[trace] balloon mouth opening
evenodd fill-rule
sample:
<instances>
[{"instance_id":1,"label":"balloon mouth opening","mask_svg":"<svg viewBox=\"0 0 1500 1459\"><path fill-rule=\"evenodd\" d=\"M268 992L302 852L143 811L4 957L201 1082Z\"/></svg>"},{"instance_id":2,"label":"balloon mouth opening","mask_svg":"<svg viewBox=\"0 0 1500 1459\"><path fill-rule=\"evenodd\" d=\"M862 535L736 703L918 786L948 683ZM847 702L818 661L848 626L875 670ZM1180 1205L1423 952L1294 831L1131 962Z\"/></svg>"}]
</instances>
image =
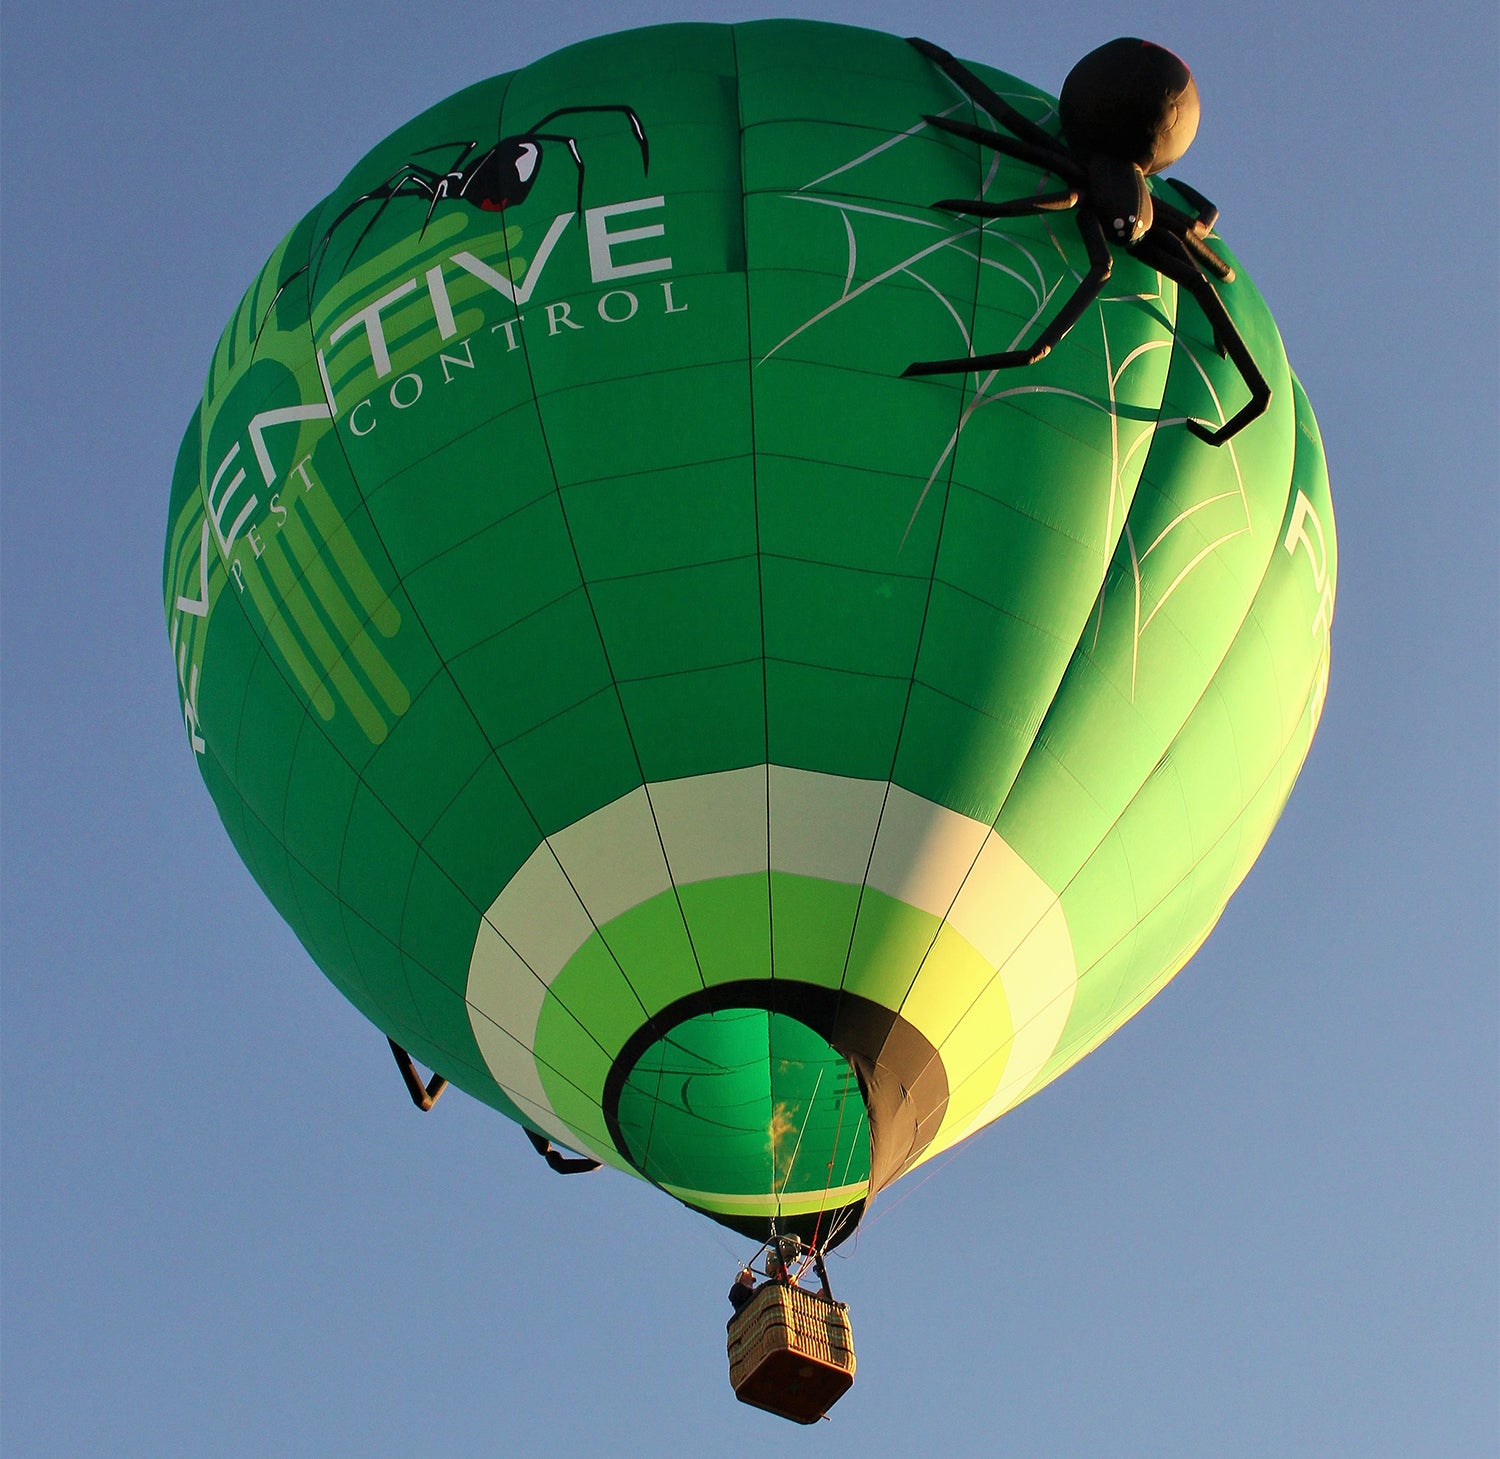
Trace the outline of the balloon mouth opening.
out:
<instances>
[{"instance_id":1,"label":"balloon mouth opening","mask_svg":"<svg viewBox=\"0 0 1500 1459\"><path fill-rule=\"evenodd\" d=\"M617 1105L618 1123L630 1161L656 1184L688 1195L720 1196L728 1205L773 1198L784 1208L863 1197L869 1185L870 1157L866 1109L854 1066L821 1035L796 1018L760 1007L735 1007L700 1013L678 1024L645 1049L624 1081Z\"/></svg>"},{"instance_id":2,"label":"balloon mouth opening","mask_svg":"<svg viewBox=\"0 0 1500 1459\"><path fill-rule=\"evenodd\" d=\"M770 979L719 984L677 1000L641 1026L622 1048L606 1079L603 1108L613 1143L644 1177L686 1204L735 1230L761 1238L775 1227L831 1246L854 1230L868 1198L921 1156L940 1126L948 1096L947 1080L938 1051L898 1014L855 994L812 984Z\"/></svg>"}]
</instances>

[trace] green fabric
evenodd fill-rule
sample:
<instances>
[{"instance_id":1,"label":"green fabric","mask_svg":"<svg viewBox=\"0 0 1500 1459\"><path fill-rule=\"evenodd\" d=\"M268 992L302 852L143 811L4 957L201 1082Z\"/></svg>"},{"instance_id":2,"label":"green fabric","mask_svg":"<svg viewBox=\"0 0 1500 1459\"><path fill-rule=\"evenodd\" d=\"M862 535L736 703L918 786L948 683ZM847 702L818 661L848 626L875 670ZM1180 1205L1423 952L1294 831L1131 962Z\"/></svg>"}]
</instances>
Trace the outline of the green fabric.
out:
<instances>
[{"instance_id":1,"label":"green fabric","mask_svg":"<svg viewBox=\"0 0 1500 1459\"><path fill-rule=\"evenodd\" d=\"M933 911L865 884L890 786L994 835L1060 907L1067 999L1012 1104L1096 1046L1158 990L1202 942L1267 838L1307 753L1326 687L1337 554L1322 445L1267 308L1244 271L1218 291L1275 392L1268 414L1217 450L1182 425L1234 414L1245 388L1191 299L1123 252L1107 290L1046 361L1024 370L903 380L905 366L1032 338L1088 266L1068 214L987 223L930 209L938 197L1022 197L1038 189L1038 170L925 126L925 112L988 120L902 39L823 23L662 26L586 42L441 102L379 145L278 246L224 331L175 467L163 592L188 740L236 850L322 969L378 1027L481 1101L677 1191L774 1194L785 1110L804 1131L806 1169L869 1178L838 1055L801 1023L754 1009L706 1015L630 1073L618 1119L642 1150L616 1150L598 1100L623 1042L683 993L733 979L789 977L856 993L929 1025L952 1086L946 1144L989 1099L1027 1019L1017 971L992 1010L980 994L1007 977ZM646 787L644 857L676 857L661 809L673 784L702 797L710 830L735 772L761 776L759 850L588 913L582 934L544 971L493 909L519 872L555 851L567 884L600 812ZM815 774L875 808L833 873L781 865L770 766ZM423 188L566 107L546 125L525 197L497 213ZM487 913L529 990L515 1021L475 991ZM723 1070L712 1097L655 1096L674 1059ZM1051 99L1002 72L975 69L1052 132ZM508 1037L536 1067L530 1084L500 1077ZM650 149L644 161L622 106L638 115ZM618 855L622 888L640 856Z\"/></svg>"},{"instance_id":2,"label":"green fabric","mask_svg":"<svg viewBox=\"0 0 1500 1459\"><path fill-rule=\"evenodd\" d=\"M848 1063L817 1035L791 1017L744 1008L708 1014L684 1023L641 1055L620 1099L620 1124L635 1159L649 1178L669 1187L753 1196L773 1192L784 1198L869 1181L869 1156L859 1089ZM716 1131L708 1156L703 1155L705 1123Z\"/></svg>"}]
</instances>

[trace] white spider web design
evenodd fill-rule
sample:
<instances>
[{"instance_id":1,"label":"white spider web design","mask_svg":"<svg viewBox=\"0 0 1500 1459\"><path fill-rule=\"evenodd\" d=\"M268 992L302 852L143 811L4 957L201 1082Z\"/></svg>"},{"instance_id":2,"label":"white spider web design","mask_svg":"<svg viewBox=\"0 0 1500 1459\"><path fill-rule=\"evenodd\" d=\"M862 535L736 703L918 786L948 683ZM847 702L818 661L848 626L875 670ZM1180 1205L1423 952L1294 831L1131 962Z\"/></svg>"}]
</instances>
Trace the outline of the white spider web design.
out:
<instances>
[{"instance_id":1,"label":"white spider web design","mask_svg":"<svg viewBox=\"0 0 1500 1459\"><path fill-rule=\"evenodd\" d=\"M1105 362L1098 395L1029 381L1027 369L972 372L973 389L952 432L938 446L906 527L910 532L970 422L985 407L1033 394L1061 397L1109 418L1111 462L1106 496L1101 585L1093 617L1095 645L1103 622L1112 561L1121 536L1128 554L1132 632L1131 694L1134 698L1143 636L1170 599L1221 546L1253 530L1248 496L1233 439L1221 447L1233 465L1234 487L1211 492L1183 509L1142 549L1129 521L1128 481L1138 458L1162 428L1184 428L1188 416L1135 420L1120 411L1120 383L1136 362L1157 349L1176 349L1190 361L1208 393L1220 423L1228 418L1199 352L1176 331L1179 286L1157 274L1155 290L1102 294L1071 333L1097 327ZM816 190L867 166L886 153L932 130L925 120L896 133L781 196L782 200L836 210L843 224L848 259L840 293L795 326L755 361L760 366L804 333L823 327L843 311L896 279L920 285L950 321L965 355L976 353L964 309L925 274L922 266L955 254L1001 279L1024 300L1024 320L1004 349L1017 349L1062 305L1083 276L1069 260L1056 230L1061 214L1040 213L1047 241L1039 246L1035 233L1007 229L1008 220L946 219L927 205L878 205ZM1210 535L1160 592L1153 594L1147 580L1148 562L1189 525L1201 532L1208 509L1231 500L1238 505L1229 522ZM877 218L919 230L912 249L860 279L860 223ZM1163 323L1163 336L1134 346L1115 364L1118 348L1110 338L1110 313L1121 308L1152 310ZM1029 174L1036 193L1046 190L1049 175L991 152L979 192L986 199L999 176L1005 176L1004 198ZM1030 93L1001 91L1003 97L1043 126L1056 115L1054 106ZM961 99L938 114L946 116L972 105L977 123L999 130L998 122L962 92ZM986 353L1000 347L996 340L984 341ZM1001 245L995 257L983 245Z\"/></svg>"}]
</instances>

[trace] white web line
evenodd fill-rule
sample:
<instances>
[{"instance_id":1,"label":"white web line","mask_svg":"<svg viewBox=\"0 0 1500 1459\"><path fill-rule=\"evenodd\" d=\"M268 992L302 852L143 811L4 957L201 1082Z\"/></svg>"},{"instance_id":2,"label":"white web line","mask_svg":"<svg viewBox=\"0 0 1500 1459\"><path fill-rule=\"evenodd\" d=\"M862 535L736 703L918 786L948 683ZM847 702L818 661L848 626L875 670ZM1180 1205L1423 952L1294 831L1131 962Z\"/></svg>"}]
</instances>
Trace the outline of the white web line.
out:
<instances>
[{"instance_id":1,"label":"white web line","mask_svg":"<svg viewBox=\"0 0 1500 1459\"><path fill-rule=\"evenodd\" d=\"M963 340L966 352L972 354L972 341L968 326L952 302L929 281L913 271L907 270L908 276L931 292L940 302L952 317ZM931 486L931 477L927 485Z\"/></svg>"},{"instance_id":2,"label":"white web line","mask_svg":"<svg viewBox=\"0 0 1500 1459\"><path fill-rule=\"evenodd\" d=\"M924 120L910 128L889 138L851 160L842 164L831 171L803 185L798 191L804 193L821 186L832 179L859 166L904 141L928 129L929 124ZM963 100L936 114L945 117L962 107Z\"/></svg>"},{"instance_id":3,"label":"white web line","mask_svg":"<svg viewBox=\"0 0 1500 1459\"><path fill-rule=\"evenodd\" d=\"M954 251L982 266L994 269L1013 278L1031 294L1034 303L1039 309L1056 289L1056 284L1050 291L1046 284L1045 277L1034 255L1018 240L1006 235L993 232L986 236L1009 244L1025 255L1036 275L1036 287L1015 270L993 259L987 259L967 248L955 246Z\"/></svg>"},{"instance_id":4,"label":"white web line","mask_svg":"<svg viewBox=\"0 0 1500 1459\"><path fill-rule=\"evenodd\" d=\"M1224 444L1235 470L1236 488L1211 495L1179 512L1143 551L1138 550L1129 519L1126 485L1132 463L1162 427L1185 427L1189 418L1159 418L1146 422L1124 446L1117 390L1129 367L1156 349L1180 347L1208 390L1221 424L1227 417L1202 363L1176 330L1180 290L1170 310L1159 282L1157 292L1100 296L1098 316L1105 359L1106 401L1059 386L1025 384L994 391L998 370L974 374L975 391L932 465L901 539L903 547L936 481L952 457L966 427L980 407L1030 394L1057 396L1109 415L1111 463L1105 506L1103 579L1097 601L1094 646L1102 627L1117 514L1130 563L1132 586L1132 698L1135 692L1142 635L1171 598L1201 564L1226 543L1252 530L1249 502L1233 441ZM814 203L837 210L843 225L847 254L843 285L838 297L806 319L757 359L757 367L804 333L899 275L928 290L951 318L967 353L973 355L973 340L962 309L916 267L946 249L1009 278L1028 293L1033 309L1007 348L1014 350L1032 331L1065 282L1076 285L1083 275L1071 264L1050 216L1044 219L1047 236L1061 266L1053 283L1027 241L982 222L951 232L931 218L836 197L821 197L810 191L851 172L928 129L925 120L893 135L782 197L787 201ZM1143 566L1150 556L1203 511L1236 496L1241 503L1242 524L1209 540L1180 570L1146 612ZM858 284L859 242L856 219L868 217L942 231L943 237L909 254ZM1138 344L1115 367L1108 328L1108 305L1161 305L1160 321L1171 336ZM1032 278L997 259L984 257L975 239L1013 246L1029 264ZM1002 154L995 150L979 192L983 198L998 174ZM1007 99L1034 105L1038 98L1015 94ZM946 116L970 99L966 97L940 114ZM995 122L977 102L975 111ZM1039 121L1044 122L1054 114L1048 107Z\"/></svg>"},{"instance_id":5,"label":"white web line","mask_svg":"<svg viewBox=\"0 0 1500 1459\"><path fill-rule=\"evenodd\" d=\"M849 256L844 290L837 299L817 312L768 350L756 362L758 367L787 344L843 307L897 274L909 272L913 264L950 245L956 240L977 234L978 226L957 235L944 234L942 238L873 276L858 287L851 286L857 266L857 245L854 231L848 215L855 212L941 230L943 225L928 220L848 203L842 200L810 197L798 194L788 194L786 199L817 203L834 208L843 214L849 245Z\"/></svg>"}]
</instances>

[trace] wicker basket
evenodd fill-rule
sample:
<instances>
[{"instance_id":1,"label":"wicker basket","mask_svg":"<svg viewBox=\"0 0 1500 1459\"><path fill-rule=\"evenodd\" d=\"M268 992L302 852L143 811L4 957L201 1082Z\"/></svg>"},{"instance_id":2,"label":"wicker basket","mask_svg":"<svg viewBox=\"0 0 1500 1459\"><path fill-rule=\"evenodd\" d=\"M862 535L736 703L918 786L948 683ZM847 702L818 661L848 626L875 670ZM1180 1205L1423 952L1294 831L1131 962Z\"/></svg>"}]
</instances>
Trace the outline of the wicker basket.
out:
<instances>
[{"instance_id":1,"label":"wicker basket","mask_svg":"<svg viewBox=\"0 0 1500 1459\"><path fill-rule=\"evenodd\" d=\"M852 1384L855 1372L855 1357L847 1311L843 1306L795 1287L768 1282L729 1324L728 1349L731 1383L739 1400L805 1425L818 1421Z\"/></svg>"}]
</instances>

